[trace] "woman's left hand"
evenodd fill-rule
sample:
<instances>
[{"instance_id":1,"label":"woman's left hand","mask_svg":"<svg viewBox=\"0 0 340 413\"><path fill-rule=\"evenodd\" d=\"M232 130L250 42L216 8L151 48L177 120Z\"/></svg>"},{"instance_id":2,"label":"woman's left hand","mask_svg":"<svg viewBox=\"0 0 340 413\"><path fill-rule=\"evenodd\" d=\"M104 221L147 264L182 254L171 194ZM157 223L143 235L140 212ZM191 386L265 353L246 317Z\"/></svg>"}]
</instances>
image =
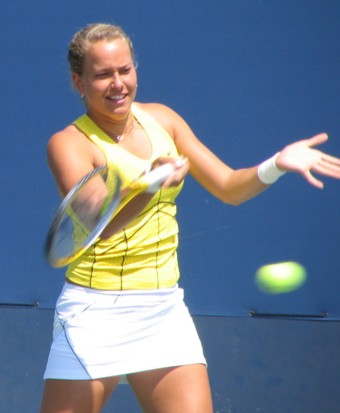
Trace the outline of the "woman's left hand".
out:
<instances>
[{"instance_id":1,"label":"woman's left hand","mask_svg":"<svg viewBox=\"0 0 340 413\"><path fill-rule=\"evenodd\" d=\"M323 189L323 182L313 176L312 172L331 178L340 179L340 159L313 148L315 146L320 145L328 140L327 134L323 133L310 138L298 141L286 146L279 154L276 160L276 164L279 169L301 174L310 184L320 189Z\"/></svg>"}]
</instances>

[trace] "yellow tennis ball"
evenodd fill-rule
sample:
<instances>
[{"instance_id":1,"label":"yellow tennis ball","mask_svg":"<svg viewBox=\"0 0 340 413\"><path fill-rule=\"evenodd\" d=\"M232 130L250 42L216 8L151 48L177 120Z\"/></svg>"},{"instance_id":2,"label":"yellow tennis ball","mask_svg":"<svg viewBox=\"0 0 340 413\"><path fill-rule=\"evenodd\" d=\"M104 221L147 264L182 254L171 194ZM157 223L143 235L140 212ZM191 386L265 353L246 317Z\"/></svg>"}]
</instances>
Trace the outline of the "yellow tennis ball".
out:
<instances>
[{"instance_id":1,"label":"yellow tennis ball","mask_svg":"<svg viewBox=\"0 0 340 413\"><path fill-rule=\"evenodd\" d=\"M277 263L265 265L259 268L256 273L255 278L256 283L261 291L270 294L276 294L289 292L295 290L303 285L307 276L305 268L300 264L296 262L280 262L282 263Z\"/></svg>"}]
</instances>

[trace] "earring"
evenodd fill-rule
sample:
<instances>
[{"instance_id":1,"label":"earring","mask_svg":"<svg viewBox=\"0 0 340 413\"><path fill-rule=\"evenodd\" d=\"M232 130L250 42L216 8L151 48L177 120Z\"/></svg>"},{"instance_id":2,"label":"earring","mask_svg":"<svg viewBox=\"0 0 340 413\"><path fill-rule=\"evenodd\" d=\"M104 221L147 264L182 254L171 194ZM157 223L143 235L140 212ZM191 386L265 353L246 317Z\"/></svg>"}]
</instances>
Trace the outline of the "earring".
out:
<instances>
[{"instance_id":1,"label":"earring","mask_svg":"<svg viewBox=\"0 0 340 413\"><path fill-rule=\"evenodd\" d=\"M81 98L85 106L87 106L86 97L83 93L81 96Z\"/></svg>"}]
</instances>

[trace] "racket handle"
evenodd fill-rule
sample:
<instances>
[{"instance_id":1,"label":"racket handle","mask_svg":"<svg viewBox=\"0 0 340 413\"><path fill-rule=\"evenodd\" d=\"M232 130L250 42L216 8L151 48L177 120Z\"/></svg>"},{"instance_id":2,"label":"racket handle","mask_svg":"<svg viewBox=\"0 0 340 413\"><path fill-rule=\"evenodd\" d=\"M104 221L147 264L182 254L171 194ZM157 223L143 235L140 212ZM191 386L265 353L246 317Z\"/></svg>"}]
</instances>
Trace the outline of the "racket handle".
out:
<instances>
[{"instance_id":1,"label":"racket handle","mask_svg":"<svg viewBox=\"0 0 340 413\"><path fill-rule=\"evenodd\" d=\"M145 192L148 193L153 194L157 192L160 188L166 179L174 172L175 168L174 164L167 163L153 170L147 174L143 177L143 180L148 186Z\"/></svg>"}]
</instances>

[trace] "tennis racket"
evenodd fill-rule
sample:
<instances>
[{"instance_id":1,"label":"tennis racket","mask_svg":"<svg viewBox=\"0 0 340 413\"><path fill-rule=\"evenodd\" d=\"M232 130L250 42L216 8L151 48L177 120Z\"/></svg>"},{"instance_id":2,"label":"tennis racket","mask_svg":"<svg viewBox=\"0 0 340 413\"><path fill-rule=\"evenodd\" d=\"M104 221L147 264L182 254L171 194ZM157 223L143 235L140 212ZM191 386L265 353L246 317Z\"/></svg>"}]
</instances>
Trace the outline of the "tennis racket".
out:
<instances>
[{"instance_id":1,"label":"tennis racket","mask_svg":"<svg viewBox=\"0 0 340 413\"><path fill-rule=\"evenodd\" d=\"M77 183L69 192L62 201L50 226L45 243L45 255L49 264L56 268L66 266L84 253L97 239L111 220L136 196L144 192L155 193L175 169L174 165L167 163L155 169L150 171L131 183L127 188L122 189L122 182L118 173L112 171L106 166L97 167Z\"/></svg>"}]
</instances>

